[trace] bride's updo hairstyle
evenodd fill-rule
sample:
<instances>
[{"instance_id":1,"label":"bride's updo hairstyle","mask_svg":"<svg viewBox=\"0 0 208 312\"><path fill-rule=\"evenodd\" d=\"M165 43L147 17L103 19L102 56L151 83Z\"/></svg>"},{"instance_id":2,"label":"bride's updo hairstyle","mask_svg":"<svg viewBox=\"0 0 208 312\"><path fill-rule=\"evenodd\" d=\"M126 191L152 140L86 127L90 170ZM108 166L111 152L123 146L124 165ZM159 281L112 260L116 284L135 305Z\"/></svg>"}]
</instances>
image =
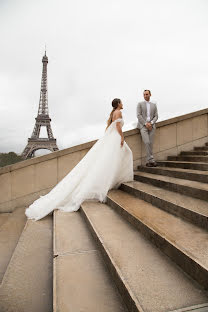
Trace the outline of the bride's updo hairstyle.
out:
<instances>
[{"instance_id":1,"label":"bride's updo hairstyle","mask_svg":"<svg viewBox=\"0 0 208 312\"><path fill-rule=\"evenodd\" d=\"M113 109L110 114L110 116L107 122L107 126L106 129L109 127L112 122L113 114L113 113L117 108L118 106L121 102L121 100L117 98L116 98L112 101L112 105Z\"/></svg>"}]
</instances>

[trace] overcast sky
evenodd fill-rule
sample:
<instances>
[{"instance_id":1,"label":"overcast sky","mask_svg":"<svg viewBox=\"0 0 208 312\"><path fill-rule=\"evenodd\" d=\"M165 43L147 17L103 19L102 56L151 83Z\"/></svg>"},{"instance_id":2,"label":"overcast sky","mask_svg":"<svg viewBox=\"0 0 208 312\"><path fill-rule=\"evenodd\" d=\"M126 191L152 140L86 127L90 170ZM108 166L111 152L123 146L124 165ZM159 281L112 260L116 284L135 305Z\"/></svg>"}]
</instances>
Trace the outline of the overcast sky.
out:
<instances>
[{"instance_id":1,"label":"overcast sky","mask_svg":"<svg viewBox=\"0 0 208 312\"><path fill-rule=\"evenodd\" d=\"M49 111L53 133L60 149L98 138L103 134L110 111L112 98L118 97L122 99L124 106L123 114L125 121L125 129L136 128L136 105L142 98L143 89L152 89L152 100L157 102L160 120L205 108L208 104L208 0L62 0L0 0L0 152L14 151L18 154L22 152L33 130L38 110L42 69L42 58L46 42L48 59L48 85Z\"/></svg>"}]
</instances>

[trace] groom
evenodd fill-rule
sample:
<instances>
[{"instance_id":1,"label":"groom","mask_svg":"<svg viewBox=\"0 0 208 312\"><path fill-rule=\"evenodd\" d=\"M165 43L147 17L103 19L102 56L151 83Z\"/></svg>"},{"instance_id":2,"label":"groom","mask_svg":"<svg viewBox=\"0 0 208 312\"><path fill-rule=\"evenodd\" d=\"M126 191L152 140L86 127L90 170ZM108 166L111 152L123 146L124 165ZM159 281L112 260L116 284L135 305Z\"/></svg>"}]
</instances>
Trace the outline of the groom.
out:
<instances>
[{"instance_id":1,"label":"groom","mask_svg":"<svg viewBox=\"0 0 208 312\"><path fill-rule=\"evenodd\" d=\"M146 148L147 163L146 164L147 167L155 167L158 165L157 164L154 159L152 151L153 145L153 141L156 127L155 124L158 118L158 113L156 104L150 102L151 92L150 90L144 90L143 96L145 101L138 103L137 108L137 112L138 124L137 126L140 130L141 136Z\"/></svg>"}]
</instances>

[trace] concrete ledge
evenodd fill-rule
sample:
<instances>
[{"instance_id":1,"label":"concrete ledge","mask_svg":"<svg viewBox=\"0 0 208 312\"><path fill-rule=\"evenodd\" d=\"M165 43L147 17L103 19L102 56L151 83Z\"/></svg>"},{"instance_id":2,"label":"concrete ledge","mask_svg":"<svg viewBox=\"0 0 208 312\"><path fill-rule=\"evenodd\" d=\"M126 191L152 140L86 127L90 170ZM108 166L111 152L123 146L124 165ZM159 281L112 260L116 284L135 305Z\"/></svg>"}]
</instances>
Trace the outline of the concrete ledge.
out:
<instances>
[{"instance_id":1,"label":"concrete ledge","mask_svg":"<svg viewBox=\"0 0 208 312\"><path fill-rule=\"evenodd\" d=\"M7 213L12 212L18 207L28 207L28 205L32 204L39 196L47 194L52 188L46 188L48 189L44 189L38 192L32 193L25 196L22 196L12 200L6 202L0 203L0 213L9 212Z\"/></svg>"},{"instance_id":2,"label":"concrete ledge","mask_svg":"<svg viewBox=\"0 0 208 312\"><path fill-rule=\"evenodd\" d=\"M53 152L53 153L37 157L17 163L0 168L0 175L4 173L8 172L34 164L55 158L63 156L67 154L72 153L86 149L90 149L94 144L97 140L94 140L89 142L78 145L58 151ZM156 127L158 128L173 124L178 122L203 115L208 114L208 109L204 109L197 111L169 119L159 122L156 123ZM126 137L131 136L137 134L139 134L139 131L136 127L135 129L124 132L124 136Z\"/></svg>"},{"instance_id":3,"label":"concrete ledge","mask_svg":"<svg viewBox=\"0 0 208 312\"><path fill-rule=\"evenodd\" d=\"M91 148L97 140L95 140L82 144L78 145L68 148L45 155L29 159L10 165L0 168L0 175L15 170L28 166L36 164L59 157L70 154L71 153L75 153L75 152Z\"/></svg>"},{"instance_id":4,"label":"concrete ledge","mask_svg":"<svg viewBox=\"0 0 208 312\"><path fill-rule=\"evenodd\" d=\"M197 111L182 115L175 117L162 121L156 123L156 127L158 128L175 123L186 120L192 118L200 116L206 114L208 114L208 109L203 109L198 111ZM133 135L140 132L139 131L136 127L136 129L130 130L125 132L125 134L126 136L131 135Z\"/></svg>"},{"instance_id":5,"label":"concrete ledge","mask_svg":"<svg viewBox=\"0 0 208 312\"><path fill-rule=\"evenodd\" d=\"M96 141L92 141L49 154L27 160L11 165L0 168L0 212L11 212L17 207L29 205L42 194L46 194L44 190L50 190L69 173L86 154ZM203 146L208 140L208 109L204 109L196 112L173 118L157 123L157 129L153 148L153 152L156 160L164 160L169 156L176 156L182 151L187 151L192 149L196 146ZM135 170L137 166L145 163L145 147L143 143L138 128L124 132L126 141L133 153L134 166Z\"/></svg>"}]
</instances>

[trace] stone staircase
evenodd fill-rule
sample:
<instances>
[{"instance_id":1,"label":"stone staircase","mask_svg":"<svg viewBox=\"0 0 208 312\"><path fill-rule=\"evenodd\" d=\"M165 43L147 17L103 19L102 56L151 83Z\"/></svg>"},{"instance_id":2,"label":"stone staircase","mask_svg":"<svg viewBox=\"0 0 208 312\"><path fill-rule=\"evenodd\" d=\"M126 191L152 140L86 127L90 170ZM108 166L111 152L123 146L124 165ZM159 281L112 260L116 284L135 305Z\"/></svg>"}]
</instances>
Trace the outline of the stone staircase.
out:
<instances>
[{"instance_id":1,"label":"stone staircase","mask_svg":"<svg viewBox=\"0 0 208 312\"><path fill-rule=\"evenodd\" d=\"M30 220L26 221L25 211L25 207L22 207L9 214L4 213L0 214L0 263L1 267L0 294L0 312L21 312L26 311L33 312L52 311L52 272L53 268L52 251L52 216L48 216L39 222L35 222Z\"/></svg>"},{"instance_id":2,"label":"stone staircase","mask_svg":"<svg viewBox=\"0 0 208 312\"><path fill-rule=\"evenodd\" d=\"M67 213L56 211L54 213L54 245L53 298L53 312L87 311L91 312L95 311L104 312L122 312L127 311L120 295L102 259L102 256L96 243L93 239L85 222L80 212Z\"/></svg>"},{"instance_id":3,"label":"stone staircase","mask_svg":"<svg viewBox=\"0 0 208 312\"><path fill-rule=\"evenodd\" d=\"M167 161L159 161L158 164L163 167L174 168L179 168L186 169L203 171L207 171L208 169L208 156L207 158L205 154L204 156L204 152L208 151L208 143L206 143L205 146L201 147L195 147L193 151L187 152L183 152L178 156L169 156ZM196 155L194 157L194 153L199 153Z\"/></svg>"},{"instance_id":4,"label":"stone staircase","mask_svg":"<svg viewBox=\"0 0 208 312\"><path fill-rule=\"evenodd\" d=\"M194 159L190 156L195 152L182 152L180 156L159 162L159 167L154 168L140 167L135 172L135 181L122 184L119 190L110 190L106 204L89 201L83 203L79 212L70 214L55 211L54 246L54 311L125 311L161 312L176 311L192 311L203 312L208 311L208 186L208 169L205 155L201 163L201 152L208 150L208 145L202 148L196 148L197 155ZM89 236L89 230L93 236Z\"/></svg>"},{"instance_id":5,"label":"stone staircase","mask_svg":"<svg viewBox=\"0 0 208 312\"><path fill-rule=\"evenodd\" d=\"M24 209L23 208L19 208L14 211L14 213L4 213L0 214L0 284L1 284L4 274L7 268L13 253L18 241L24 227L26 221L26 217L24 213Z\"/></svg>"},{"instance_id":6,"label":"stone staircase","mask_svg":"<svg viewBox=\"0 0 208 312\"><path fill-rule=\"evenodd\" d=\"M159 166L152 168L139 166L133 182L123 183L119 190L110 190L105 204L92 201L85 201L78 212L66 213L56 210L53 214L53 227L51 215L37 222L27 221L21 234L16 235L16 240L8 252L4 267L3 277L0 288L0 312L20 312L24 311L37 312L122 312L186 312L191 311L208 312L208 171L208 143L203 147L198 147L189 152L183 152L178 156L170 156L167 161L159 161ZM0 217L0 232L6 224L10 217L7 213Z\"/></svg>"}]
</instances>

